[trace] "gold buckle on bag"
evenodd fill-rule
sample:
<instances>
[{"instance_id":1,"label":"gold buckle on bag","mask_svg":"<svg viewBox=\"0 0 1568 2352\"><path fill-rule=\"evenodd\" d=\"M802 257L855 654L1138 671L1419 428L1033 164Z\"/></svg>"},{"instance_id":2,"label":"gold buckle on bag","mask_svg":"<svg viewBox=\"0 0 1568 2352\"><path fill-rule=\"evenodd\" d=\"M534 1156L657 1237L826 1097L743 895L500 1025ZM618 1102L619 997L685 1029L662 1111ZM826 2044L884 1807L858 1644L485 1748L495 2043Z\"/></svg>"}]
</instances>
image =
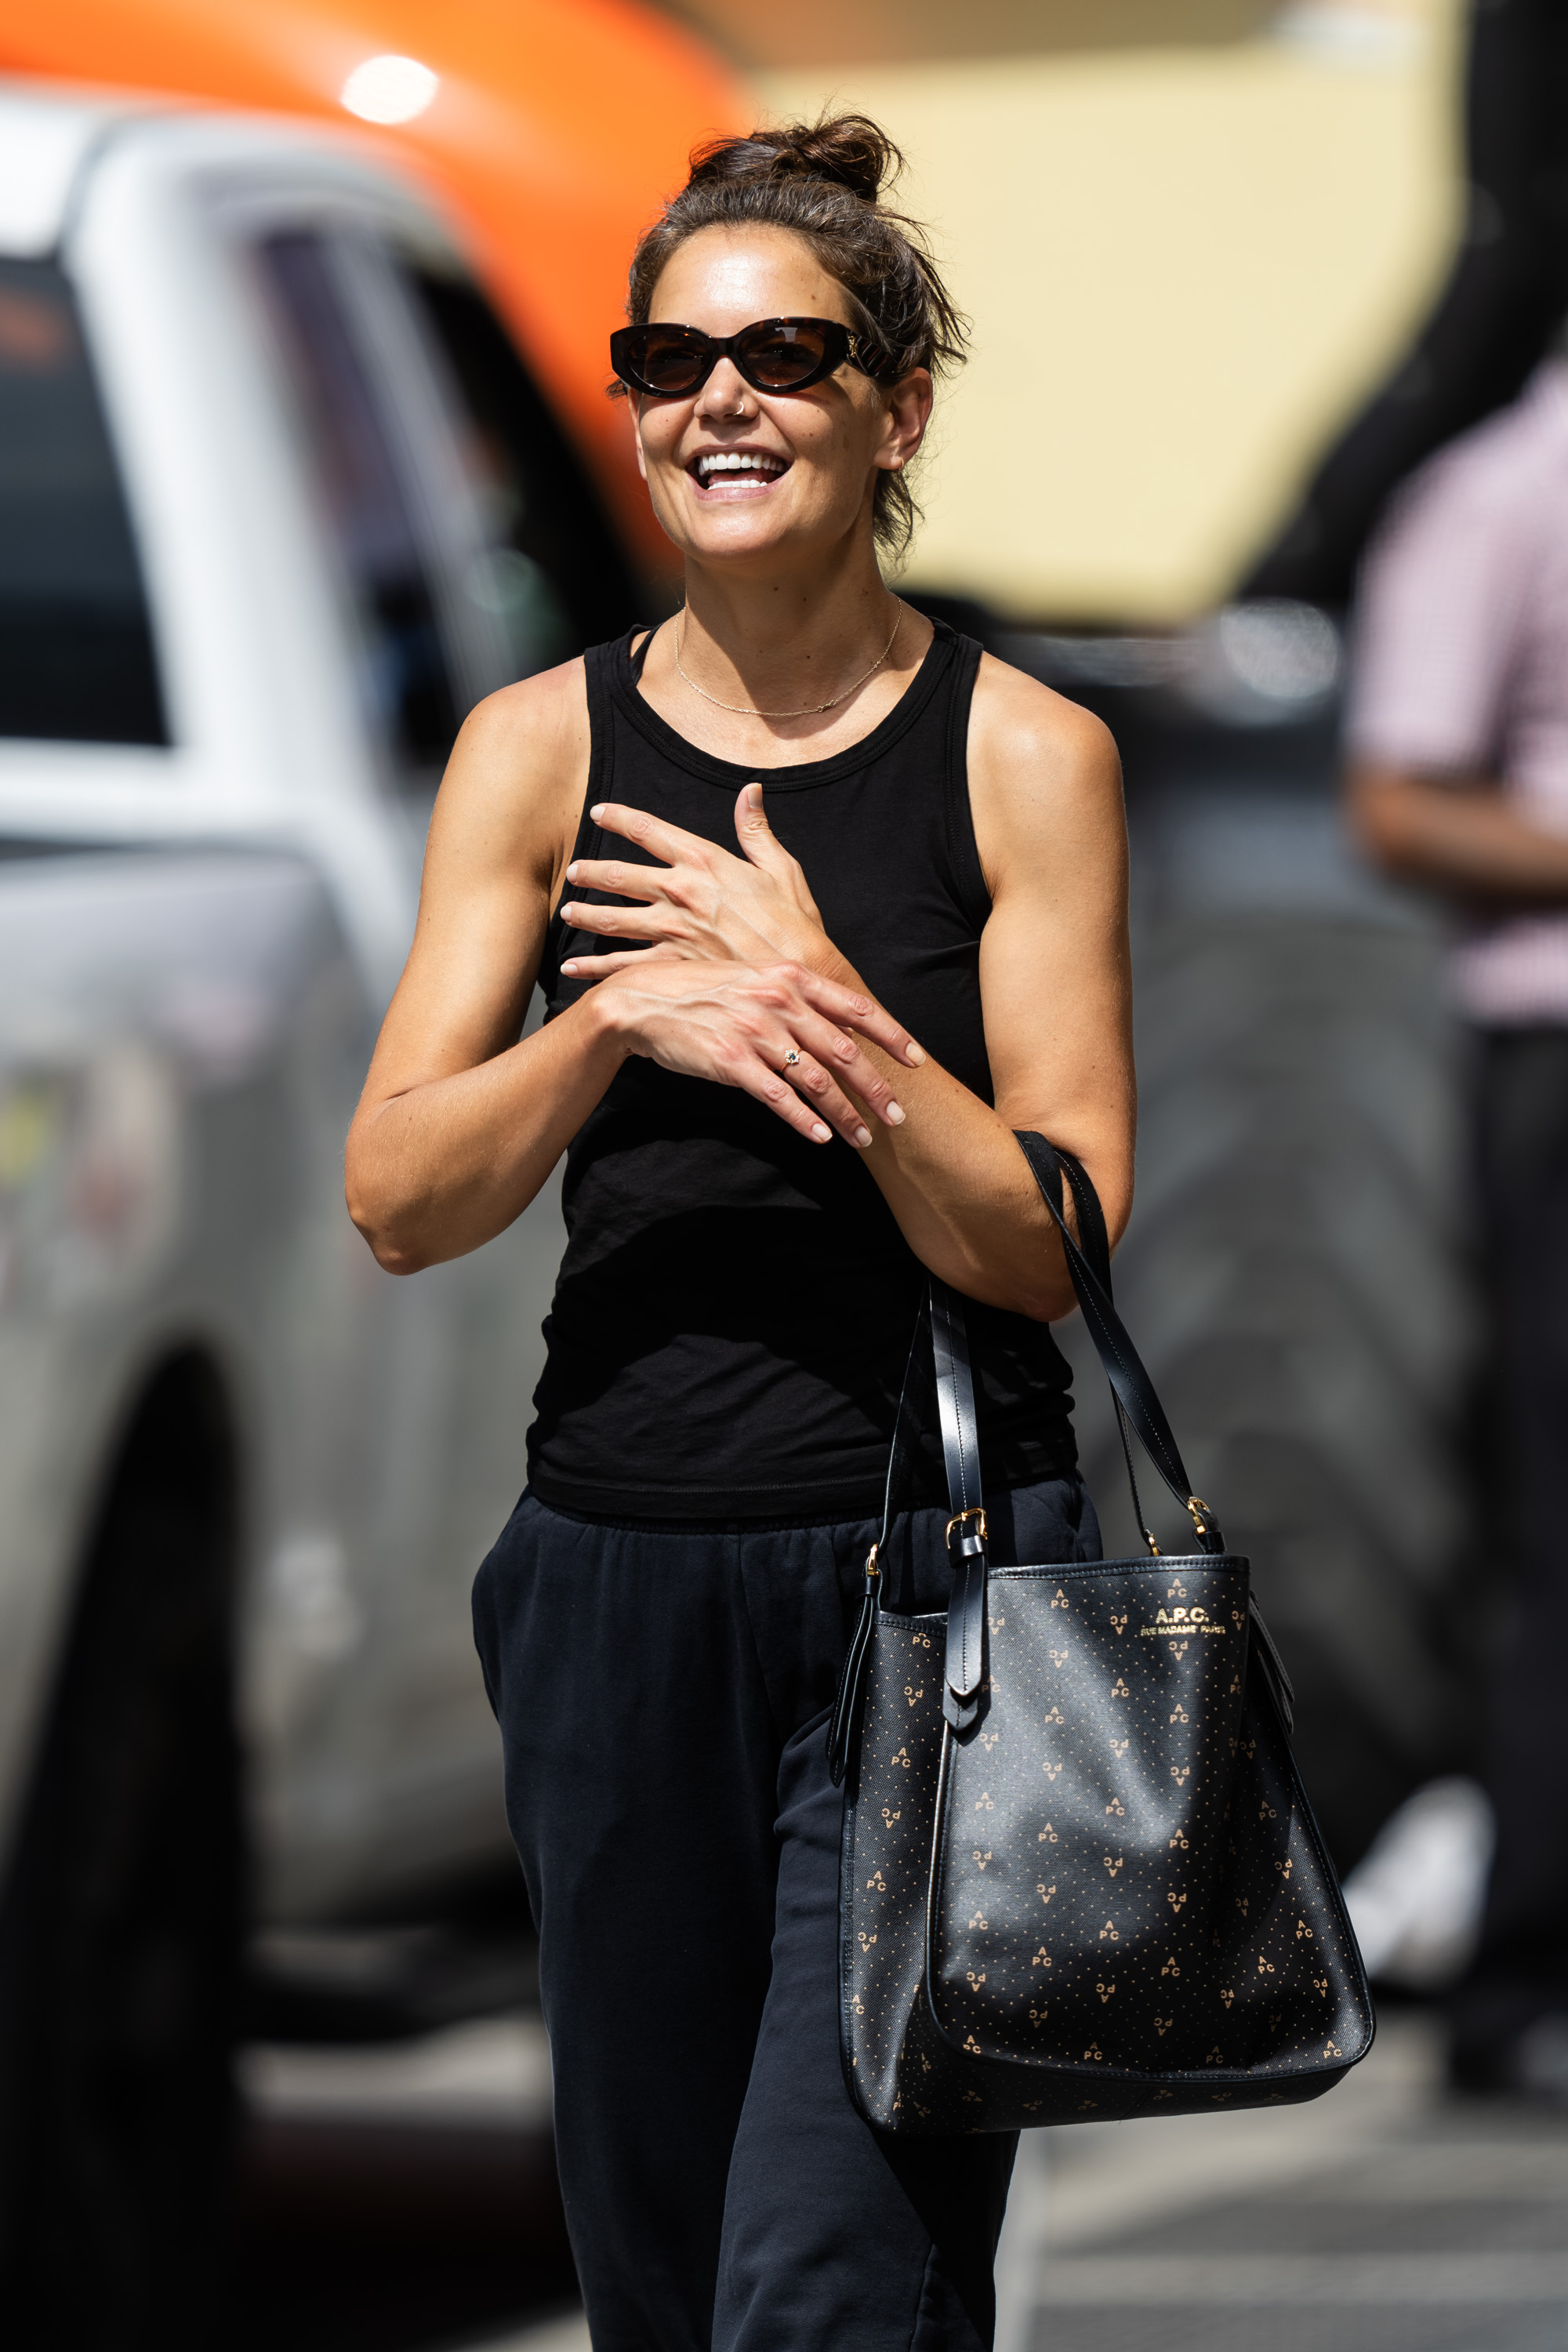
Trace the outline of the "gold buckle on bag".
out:
<instances>
[{"instance_id":1,"label":"gold buckle on bag","mask_svg":"<svg viewBox=\"0 0 1568 2352\"><path fill-rule=\"evenodd\" d=\"M1194 1495L1188 1496L1185 1507L1194 1520L1194 1528L1200 1539L1213 1532L1207 1521L1211 1516L1210 1507L1199 1497Z\"/></svg>"},{"instance_id":2,"label":"gold buckle on bag","mask_svg":"<svg viewBox=\"0 0 1568 2352\"><path fill-rule=\"evenodd\" d=\"M946 1526L944 1539L949 1549L953 1529L972 1519L977 1520L979 1538L983 1546L988 1542L988 1533L985 1511L983 1507L972 1507L951 1517Z\"/></svg>"}]
</instances>

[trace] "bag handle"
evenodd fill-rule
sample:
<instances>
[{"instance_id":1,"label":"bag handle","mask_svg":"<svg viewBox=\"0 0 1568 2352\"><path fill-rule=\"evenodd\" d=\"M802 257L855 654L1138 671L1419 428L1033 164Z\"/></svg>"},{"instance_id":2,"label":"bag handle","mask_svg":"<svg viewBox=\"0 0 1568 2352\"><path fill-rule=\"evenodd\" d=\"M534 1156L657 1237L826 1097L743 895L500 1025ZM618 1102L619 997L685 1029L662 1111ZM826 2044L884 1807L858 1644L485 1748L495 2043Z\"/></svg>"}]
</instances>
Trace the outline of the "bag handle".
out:
<instances>
[{"instance_id":1,"label":"bag handle","mask_svg":"<svg viewBox=\"0 0 1568 2352\"><path fill-rule=\"evenodd\" d=\"M1199 1549L1205 1553L1223 1553L1225 1541L1208 1507L1194 1494L1168 1421L1144 1366L1111 1300L1103 1218L1088 1176L1076 1158L1031 1131L1014 1131L1047 1207L1059 1230L1070 1280L1113 1394L1125 1442L1129 1423L1172 1494L1192 1517ZM1103 1278L1072 1234L1060 1202L1063 1171L1072 1187L1082 1231L1086 1200L1091 1203ZM1140 1523L1143 1524L1130 1454L1128 1466ZM1152 1554L1158 1557L1158 1548L1145 1524L1144 1531Z\"/></svg>"},{"instance_id":2,"label":"bag handle","mask_svg":"<svg viewBox=\"0 0 1568 2352\"><path fill-rule=\"evenodd\" d=\"M889 1453L880 1532L868 1557L861 1609L844 1662L827 1741L829 1769L835 1786L843 1779L861 1675L879 1601L880 1564L894 1518L904 1506L934 1373L950 1510L946 1538L956 1562L944 1666L944 1714L956 1730L965 1730L977 1717L983 1679L986 1594L986 1527L981 1489L977 1420L963 1301L945 1283L931 1276L919 1312L904 1377ZM1096 1191L1078 1159L1032 1131L1014 1131L1061 1237L1069 1277L1111 1389L1136 1516L1153 1557L1160 1549L1142 1516L1129 1434L1135 1432L1161 1476L1192 1517L1200 1550L1219 1555L1226 1546L1211 1510L1194 1492L1164 1411L1112 1301L1108 1234ZM1065 1216L1063 1181L1071 1187L1081 1242L1074 1236Z\"/></svg>"}]
</instances>

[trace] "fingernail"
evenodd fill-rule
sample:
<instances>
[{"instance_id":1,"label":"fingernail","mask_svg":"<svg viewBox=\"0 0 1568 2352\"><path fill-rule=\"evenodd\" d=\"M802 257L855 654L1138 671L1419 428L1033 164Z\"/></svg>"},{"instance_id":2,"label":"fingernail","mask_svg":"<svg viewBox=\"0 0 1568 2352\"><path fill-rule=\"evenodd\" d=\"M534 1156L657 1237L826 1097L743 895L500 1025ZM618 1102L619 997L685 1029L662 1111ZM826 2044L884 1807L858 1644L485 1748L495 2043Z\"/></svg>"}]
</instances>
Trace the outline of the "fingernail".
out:
<instances>
[{"instance_id":1,"label":"fingernail","mask_svg":"<svg viewBox=\"0 0 1568 2352\"><path fill-rule=\"evenodd\" d=\"M574 902L564 902L560 908L560 913L563 922L570 924L574 919L577 911Z\"/></svg>"},{"instance_id":2,"label":"fingernail","mask_svg":"<svg viewBox=\"0 0 1568 2352\"><path fill-rule=\"evenodd\" d=\"M590 808L589 814L592 820L597 822L603 817L606 804L599 803Z\"/></svg>"},{"instance_id":3,"label":"fingernail","mask_svg":"<svg viewBox=\"0 0 1568 2352\"><path fill-rule=\"evenodd\" d=\"M928 1058L923 1049L911 1039L906 1048L906 1061L910 1066L919 1066L924 1064Z\"/></svg>"},{"instance_id":4,"label":"fingernail","mask_svg":"<svg viewBox=\"0 0 1568 2352\"><path fill-rule=\"evenodd\" d=\"M859 1148L866 1149L871 1145L873 1139L869 1130L863 1126L856 1129L853 1139Z\"/></svg>"},{"instance_id":5,"label":"fingernail","mask_svg":"<svg viewBox=\"0 0 1568 2352\"><path fill-rule=\"evenodd\" d=\"M895 1100L887 1105L886 1117L889 1123L895 1126L904 1123L906 1114Z\"/></svg>"},{"instance_id":6,"label":"fingernail","mask_svg":"<svg viewBox=\"0 0 1568 2352\"><path fill-rule=\"evenodd\" d=\"M813 1139L819 1143L825 1143L831 1140L831 1130L825 1125L819 1122L813 1127Z\"/></svg>"},{"instance_id":7,"label":"fingernail","mask_svg":"<svg viewBox=\"0 0 1568 2352\"><path fill-rule=\"evenodd\" d=\"M565 878L574 882L578 877L579 870L578 864L574 861L565 868Z\"/></svg>"},{"instance_id":8,"label":"fingernail","mask_svg":"<svg viewBox=\"0 0 1568 2352\"><path fill-rule=\"evenodd\" d=\"M576 960L570 960L563 962L560 968L563 976L574 976L577 970Z\"/></svg>"},{"instance_id":9,"label":"fingernail","mask_svg":"<svg viewBox=\"0 0 1568 2352\"><path fill-rule=\"evenodd\" d=\"M753 811L760 811L763 804L763 789L759 782L752 782L746 787L746 795L748 806Z\"/></svg>"}]
</instances>

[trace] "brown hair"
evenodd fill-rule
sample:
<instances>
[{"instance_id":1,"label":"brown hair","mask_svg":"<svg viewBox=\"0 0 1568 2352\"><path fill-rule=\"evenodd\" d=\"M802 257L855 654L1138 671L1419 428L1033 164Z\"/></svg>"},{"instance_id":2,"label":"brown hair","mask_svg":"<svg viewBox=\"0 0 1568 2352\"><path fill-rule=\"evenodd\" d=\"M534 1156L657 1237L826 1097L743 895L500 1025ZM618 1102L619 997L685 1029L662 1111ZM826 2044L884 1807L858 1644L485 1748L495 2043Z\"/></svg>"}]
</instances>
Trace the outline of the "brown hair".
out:
<instances>
[{"instance_id":1,"label":"brown hair","mask_svg":"<svg viewBox=\"0 0 1568 2352\"><path fill-rule=\"evenodd\" d=\"M712 140L692 150L687 184L639 239L630 267L626 315L632 324L647 322L658 277L681 244L704 227L775 226L799 235L847 294L852 324L887 354L876 380L891 384L918 366L939 373L963 362L967 324L956 310L931 256L923 226L880 202L882 189L897 180L906 161L893 142L866 116L847 114ZM907 549L921 514L903 473L880 472L873 495L877 541L896 557Z\"/></svg>"}]
</instances>

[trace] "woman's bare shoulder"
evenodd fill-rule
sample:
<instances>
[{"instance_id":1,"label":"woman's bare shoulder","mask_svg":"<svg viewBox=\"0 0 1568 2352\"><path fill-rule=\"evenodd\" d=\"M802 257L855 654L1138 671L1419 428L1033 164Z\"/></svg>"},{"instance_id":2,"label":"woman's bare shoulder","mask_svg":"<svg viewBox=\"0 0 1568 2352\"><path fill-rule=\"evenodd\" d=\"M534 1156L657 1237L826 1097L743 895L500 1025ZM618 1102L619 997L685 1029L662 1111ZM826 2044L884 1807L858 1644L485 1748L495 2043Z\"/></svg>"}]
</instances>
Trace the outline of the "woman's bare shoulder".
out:
<instances>
[{"instance_id":1,"label":"woman's bare shoulder","mask_svg":"<svg viewBox=\"0 0 1568 2352\"><path fill-rule=\"evenodd\" d=\"M987 762L1022 763L1024 773L1045 765L1064 781L1078 775L1091 788L1110 774L1121 780L1114 738L1100 718L1034 677L988 654L982 656L972 709L970 744L972 761L977 752Z\"/></svg>"},{"instance_id":2,"label":"woman's bare shoulder","mask_svg":"<svg viewBox=\"0 0 1568 2352\"><path fill-rule=\"evenodd\" d=\"M499 689L477 704L465 721L453 753L453 762L497 769L521 782L580 761L585 776L590 734L585 664L581 656Z\"/></svg>"},{"instance_id":3,"label":"woman's bare shoulder","mask_svg":"<svg viewBox=\"0 0 1568 2352\"><path fill-rule=\"evenodd\" d=\"M1124 822L1120 758L1111 732L1095 715L1023 672L987 655L982 658L971 714L967 753L971 803L982 863L994 889L1046 857L1054 864L1065 851L1070 856L1123 855Z\"/></svg>"},{"instance_id":4,"label":"woman's bare shoulder","mask_svg":"<svg viewBox=\"0 0 1568 2352\"><path fill-rule=\"evenodd\" d=\"M476 706L463 724L442 782L431 830L430 852L437 856L471 847L490 862L553 866L570 849L587 785L591 741L584 662L580 656L494 692Z\"/></svg>"}]
</instances>

